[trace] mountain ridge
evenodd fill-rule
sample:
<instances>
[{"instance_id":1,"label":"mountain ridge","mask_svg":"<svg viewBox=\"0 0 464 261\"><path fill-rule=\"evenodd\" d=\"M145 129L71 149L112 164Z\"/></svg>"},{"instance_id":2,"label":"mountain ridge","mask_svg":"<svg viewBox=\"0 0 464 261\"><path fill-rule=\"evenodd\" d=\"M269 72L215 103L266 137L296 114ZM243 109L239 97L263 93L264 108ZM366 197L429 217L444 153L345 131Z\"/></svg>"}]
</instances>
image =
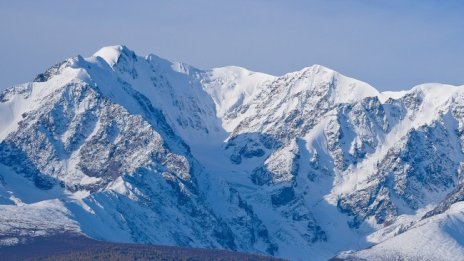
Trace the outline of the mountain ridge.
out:
<instances>
[{"instance_id":1,"label":"mountain ridge","mask_svg":"<svg viewBox=\"0 0 464 261\"><path fill-rule=\"evenodd\" d=\"M407 231L420 231L420 224L430 220L442 220L433 217L451 209L450 214L460 219L459 196L461 192L464 128L464 88L438 84L425 84L400 92L378 92L374 87L319 65L315 65L281 76L252 72L240 67L225 67L203 70L181 63L167 61L155 55L139 56L125 46L103 47L89 58L77 56L58 64L36 77L34 82L8 88L0 96L0 135L0 198L3 220L3 244L19 243L22 236L31 236L32 227L40 227L38 235L52 234L63 228L102 240L227 249L268 254L295 260L305 260L310 256L316 260L325 260L345 250L360 250L374 245L381 250L383 242L392 242ZM48 214L55 215L60 222L48 226L36 219ZM392 253L404 253L412 258L420 252L392 249ZM343 254L340 258L356 258L358 253ZM463 244L457 243L455 247L459 252ZM391 249L396 244L384 244Z\"/></svg>"}]
</instances>

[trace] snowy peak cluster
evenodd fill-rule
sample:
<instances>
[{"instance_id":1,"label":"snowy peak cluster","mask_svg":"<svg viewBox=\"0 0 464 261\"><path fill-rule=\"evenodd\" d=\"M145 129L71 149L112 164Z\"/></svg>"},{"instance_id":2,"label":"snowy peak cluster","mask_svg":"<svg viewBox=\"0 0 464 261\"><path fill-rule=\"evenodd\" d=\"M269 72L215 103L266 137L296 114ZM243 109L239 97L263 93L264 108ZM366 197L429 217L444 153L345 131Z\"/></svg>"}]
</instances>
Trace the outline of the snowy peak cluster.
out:
<instances>
[{"instance_id":1,"label":"snowy peak cluster","mask_svg":"<svg viewBox=\"0 0 464 261\"><path fill-rule=\"evenodd\" d=\"M139 56L124 46L103 47L91 57L75 57L53 66L30 83L13 86L0 94L0 241L2 245L16 244L29 237L67 231L102 240L227 249L268 254L295 260L325 260L335 256L342 259L390 259L400 256L410 259L449 259L464 252L461 230L451 231L464 221L462 171L464 136L464 88L439 84L424 84L402 92L380 92L367 84L318 65L280 76L254 72L234 66L203 70L181 63L167 61L155 55ZM415 246L407 244L431 232L438 235ZM429 253L431 246L450 244L453 248ZM56 222L44 222L55 216Z\"/></svg>"}]
</instances>

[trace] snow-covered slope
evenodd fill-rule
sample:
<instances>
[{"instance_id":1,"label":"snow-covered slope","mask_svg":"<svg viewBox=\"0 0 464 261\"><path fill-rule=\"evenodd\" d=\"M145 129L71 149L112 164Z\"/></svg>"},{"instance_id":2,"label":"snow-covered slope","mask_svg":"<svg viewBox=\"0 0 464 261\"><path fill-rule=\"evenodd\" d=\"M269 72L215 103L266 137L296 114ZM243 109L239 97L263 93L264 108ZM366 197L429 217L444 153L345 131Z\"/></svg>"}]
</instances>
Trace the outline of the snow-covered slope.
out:
<instances>
[{"instance_id":1,"label":"snow-covered slope","mask_svg":"<svg viewBox=\"0 0 464 261\"><path fill-rule=\"evenodd\" d=\"M403 233L397 236L384 241L368 249L355 252L347 252L341 254L337 257L343 260L418 260L462 260L464 253L464 249L462 246L464 242L464 205L462 201L453 205L443 213L422 221L417 222L413 226Z\"/></svg>"},{"instance_id":2,"label":"snow-covered slope","mask_svg":"<svg viewBox=\"0 0 464 261\"><path fill-rule=\"evenodd\" d=\"M167 61L155 55L139 56L124 46L108 46L86 58L79 56L66 60L37 76L34 82L11 87L0 94L0 244L15 244L30 236L39 236L66 231L104 240L227 249L268 254L295 260L326 260L346 250L338 258L395 258L399 256L436 259L436 254L424 251L432 244L442 246L453 245L452 254L440 258L453 261L452 255L462 255L464 234L460 226L464 188L462 183L464 131L464 88L439 84L424 84L402 92L380 92L367 84L318 65L281 76L273 76L236 67L227 67L203 70L181 63ZM419 245L407 244L426 234L440 235Z\"/></svg>"}]
</instances>

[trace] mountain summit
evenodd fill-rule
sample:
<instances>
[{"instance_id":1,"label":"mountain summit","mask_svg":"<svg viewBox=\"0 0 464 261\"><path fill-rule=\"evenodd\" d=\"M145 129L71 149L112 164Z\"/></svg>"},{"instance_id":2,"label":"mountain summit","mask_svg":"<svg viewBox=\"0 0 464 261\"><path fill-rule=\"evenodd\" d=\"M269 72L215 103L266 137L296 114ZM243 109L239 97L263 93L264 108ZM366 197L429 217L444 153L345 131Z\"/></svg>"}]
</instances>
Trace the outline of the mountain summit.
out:
<instances>
[{"instance_id":1,"label":"mountain summit","mask_svg":"<svg viewBox=\"0 0 464 261\"><path fill-rule=\"evenodd\" d=\"M452 260L464 255L464 189L462 176L464 155L464 88L439 84L424 84L402 92L379 92L371 86L317 64L279 77L231 66L204 70L183 63L171 62L154 55L142 57L124 46L110 46L101 49L88 59L79 56L65 60L37 76L33 82L10 87L0 94L0 245L16 245L34 237L70 233L105 241L213 248L266 254L296 260L325 260L335 257L350 260L391 260L399 257L410 260Z\"/></svg>"}]
</instances>

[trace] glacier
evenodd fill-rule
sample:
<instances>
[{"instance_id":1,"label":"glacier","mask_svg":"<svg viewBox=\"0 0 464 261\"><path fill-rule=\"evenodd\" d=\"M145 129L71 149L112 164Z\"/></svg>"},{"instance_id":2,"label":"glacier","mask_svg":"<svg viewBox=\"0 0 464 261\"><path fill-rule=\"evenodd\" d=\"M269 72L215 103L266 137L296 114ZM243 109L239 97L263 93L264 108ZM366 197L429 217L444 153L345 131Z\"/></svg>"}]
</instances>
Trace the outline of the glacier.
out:
<instances>
[{"instance_id":1,"label":"glacier","mask_svg":"<svg viewBox=\"0 0 464 261\"><path fill-rule=\"evenodd\" d=\"M0 93L0 245L20 244L29 238L62 233L73 233L104 241L213 248L264 254L296 260L458 260L464 253L463 204L464 87L436 83L424 84L402 92L380 92L368 84L346 76L320 65L314 65L279 77L234 66L204 70L182 63L169 61L152 54L144 57L121 45L104 47L90 57L76 56L53 66L29 83L13 86Z\"/></svg>"}]
</instances>

